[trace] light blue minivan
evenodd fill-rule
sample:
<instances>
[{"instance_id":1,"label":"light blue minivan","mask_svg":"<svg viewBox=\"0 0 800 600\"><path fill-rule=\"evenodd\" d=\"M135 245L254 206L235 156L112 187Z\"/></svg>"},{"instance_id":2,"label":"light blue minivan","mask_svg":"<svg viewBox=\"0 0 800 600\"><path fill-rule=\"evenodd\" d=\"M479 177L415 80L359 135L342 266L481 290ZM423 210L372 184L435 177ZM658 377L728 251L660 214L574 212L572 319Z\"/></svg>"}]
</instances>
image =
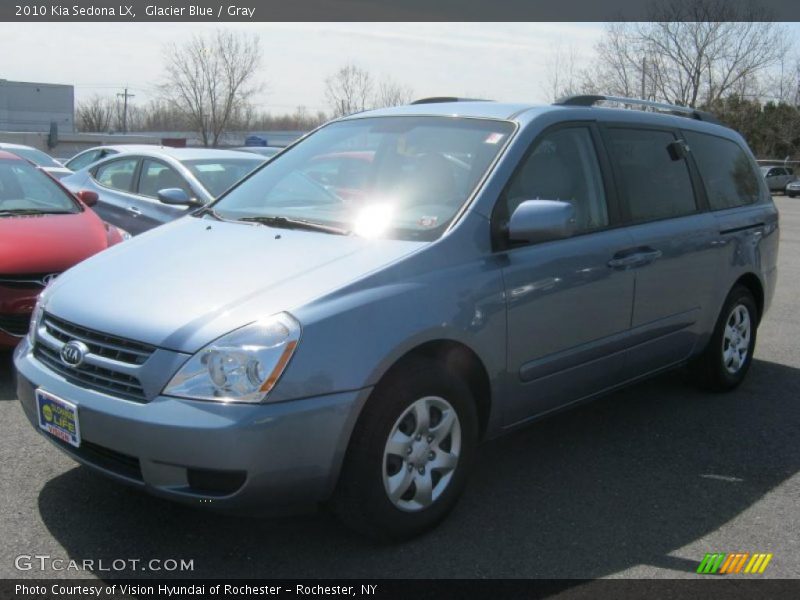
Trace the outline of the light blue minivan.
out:
<instances>
[{"instance_id":1,"label":"light blue minivan","mask_svg":"<svg viewBox=\"0 0 800 600\"><path fill-rule=\"evenodd\" d=\"M383 539L407 538L431 528L449 512L462 492L479 443L557 410L686 363L709 390L725 391L739 385L751 365L757 329L775 290L779 216L747 145L738 134L693 109L601 96L578 96L545 106L436 98L396 108L365 112L329 123L297 142L207 207L110 249L64 273L42 294L27 339L15 350L19 400L32 425L69 456L107 475L157 495L207 507L258 512L274 506L323 503L358 531Z\"/></svg>"}]
</instances>

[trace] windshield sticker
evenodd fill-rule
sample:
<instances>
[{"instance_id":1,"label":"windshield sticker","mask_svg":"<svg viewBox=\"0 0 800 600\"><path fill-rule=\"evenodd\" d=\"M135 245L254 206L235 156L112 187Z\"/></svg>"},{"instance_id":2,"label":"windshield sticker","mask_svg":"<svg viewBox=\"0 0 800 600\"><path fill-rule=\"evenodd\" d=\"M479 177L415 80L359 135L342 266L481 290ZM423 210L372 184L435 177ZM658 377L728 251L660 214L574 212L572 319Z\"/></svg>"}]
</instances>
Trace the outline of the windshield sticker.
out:
<instances>
[{"instance_id":1,"label":"windshield sticker","mask_svg":"<svg viewBox=\"0 0 800 600\"><path fill-rule=\"evenodd\" d=\"M504 138L504 134L496 132L493 132L488 135L484 143L489 144L496 144L500 142Z\"/></svg>"},{"instance_id":2,"label":"windshield sticker","mask_svg":"<svg viewBox=\"0 0 800 600\"><path fill-rule=\"evenodd\" d=\"M418 221L418 225L423 228L433 228L437 226L438 222L438 216L422 216Z\"/></svg>"}]
</instances>

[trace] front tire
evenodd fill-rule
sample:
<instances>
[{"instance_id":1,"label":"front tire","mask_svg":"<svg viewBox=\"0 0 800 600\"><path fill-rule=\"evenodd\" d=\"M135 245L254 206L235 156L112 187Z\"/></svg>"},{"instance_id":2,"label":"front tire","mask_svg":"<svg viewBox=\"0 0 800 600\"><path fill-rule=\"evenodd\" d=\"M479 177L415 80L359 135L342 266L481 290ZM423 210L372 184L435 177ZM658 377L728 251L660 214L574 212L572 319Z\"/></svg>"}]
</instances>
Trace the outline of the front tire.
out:
<instances>
[{"instance_id":1,"label":"front tire","mask_svg":"<svg viewBox=\"0 0 800 600\"><path fill-rule=\"evenodd\" d=\"M415 358L390 372L373 391L354 430L337 487L331 502L334 513L349 527L371 538L384 541L408 539L417 536L434 527L452 510L464 488L478 441L478 422L475 402L468 386L460 379L433 361Z\"/></svg>"},{"instance_id":2,"label":"front tire","mask_svg":"<svg viewBox=\"0 0 800 600\"><path fill-rule=\"evenodd\" d=\"M703 354L698 357L691 366L697 381L703 388L720 392L728 391L737 387L744 379L751 365L755 346L759 315L755 300L751 292L745 286L737 285L729 293L716 324L714 332Z\"/></svg>"}]
</instances>

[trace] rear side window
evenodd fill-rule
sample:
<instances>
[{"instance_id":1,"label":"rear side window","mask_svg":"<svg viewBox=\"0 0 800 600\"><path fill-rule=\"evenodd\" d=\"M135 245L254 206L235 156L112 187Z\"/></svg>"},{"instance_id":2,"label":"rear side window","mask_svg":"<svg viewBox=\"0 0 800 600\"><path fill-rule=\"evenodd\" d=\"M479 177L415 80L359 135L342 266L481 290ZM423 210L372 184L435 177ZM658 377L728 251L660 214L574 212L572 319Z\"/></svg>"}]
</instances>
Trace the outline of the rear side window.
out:
<instances>
[{"instance_id":1,"label":"rear side window","mask_svg":"<svg viewBox=\"0 0 800 600\"><path fill-rule=\"evenodd\" d=\"M717 210L752 204L759 200L759 181L752 161L739 145L732 141L715 136L688 131L684 133L703 180L711 209Z\"/></svg>"},{"instance_id":2,"label":"rear side window","mask_svg":"<svg viewBox=\"0 0 800 600\"><path fill-rule=\"evenodd\" d=\"M630 218L633 222L640 222L678 217L695 213L697 207L687 163L675 150L676 137L670 132L654 130L640 130L624 128L613 128L608 130L608 144L622 191L626 199Z\"/></svg>"},{"instance_id":3,"label":"rear side window","mask_svg":"<svg viewBox=\"0 0 800 600\"><path fill-rule=\"evenodd\" d=\"M96 170L94 176L98 183L109 188L121 191L129 192L133 190L134 174L138 162L138 158L128 158L111 161L99 166Z\"/></svg>"},{"instance_id":4,"label":"rear side window","mask_svg":"<svg viewBox=\"0 0 800 600\"><path fill-rule=\"evenodd\" d=\"M67 162L65 166L74 171L79 170L99 160L104 156L102 150L92 150L79 155Z\"/></svg>"}]
</instances>

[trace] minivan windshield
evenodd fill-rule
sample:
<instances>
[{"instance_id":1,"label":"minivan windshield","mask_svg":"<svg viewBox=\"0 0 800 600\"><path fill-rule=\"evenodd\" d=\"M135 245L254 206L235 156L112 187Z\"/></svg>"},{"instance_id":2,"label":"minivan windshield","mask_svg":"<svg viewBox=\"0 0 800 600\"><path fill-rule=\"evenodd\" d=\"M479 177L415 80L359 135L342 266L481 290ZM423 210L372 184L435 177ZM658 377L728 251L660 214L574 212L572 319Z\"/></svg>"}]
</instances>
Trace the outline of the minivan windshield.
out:
<instances>
[{"instance_id":1,"label":"minivan windshield","mask_svg":"<svg viewBox=\"0 0 800 600\"><path fill-rule=\"evenodd\" d=\"M366 117L332 123L281 154L225 195L213 208L215 215L223 219L258 221L274 226L317 225L362 236L425 241L436 239L456 216L513 132L513 123L498 120L425 116L400 116L396 117Z\"/></svg>"}]
</instances>

